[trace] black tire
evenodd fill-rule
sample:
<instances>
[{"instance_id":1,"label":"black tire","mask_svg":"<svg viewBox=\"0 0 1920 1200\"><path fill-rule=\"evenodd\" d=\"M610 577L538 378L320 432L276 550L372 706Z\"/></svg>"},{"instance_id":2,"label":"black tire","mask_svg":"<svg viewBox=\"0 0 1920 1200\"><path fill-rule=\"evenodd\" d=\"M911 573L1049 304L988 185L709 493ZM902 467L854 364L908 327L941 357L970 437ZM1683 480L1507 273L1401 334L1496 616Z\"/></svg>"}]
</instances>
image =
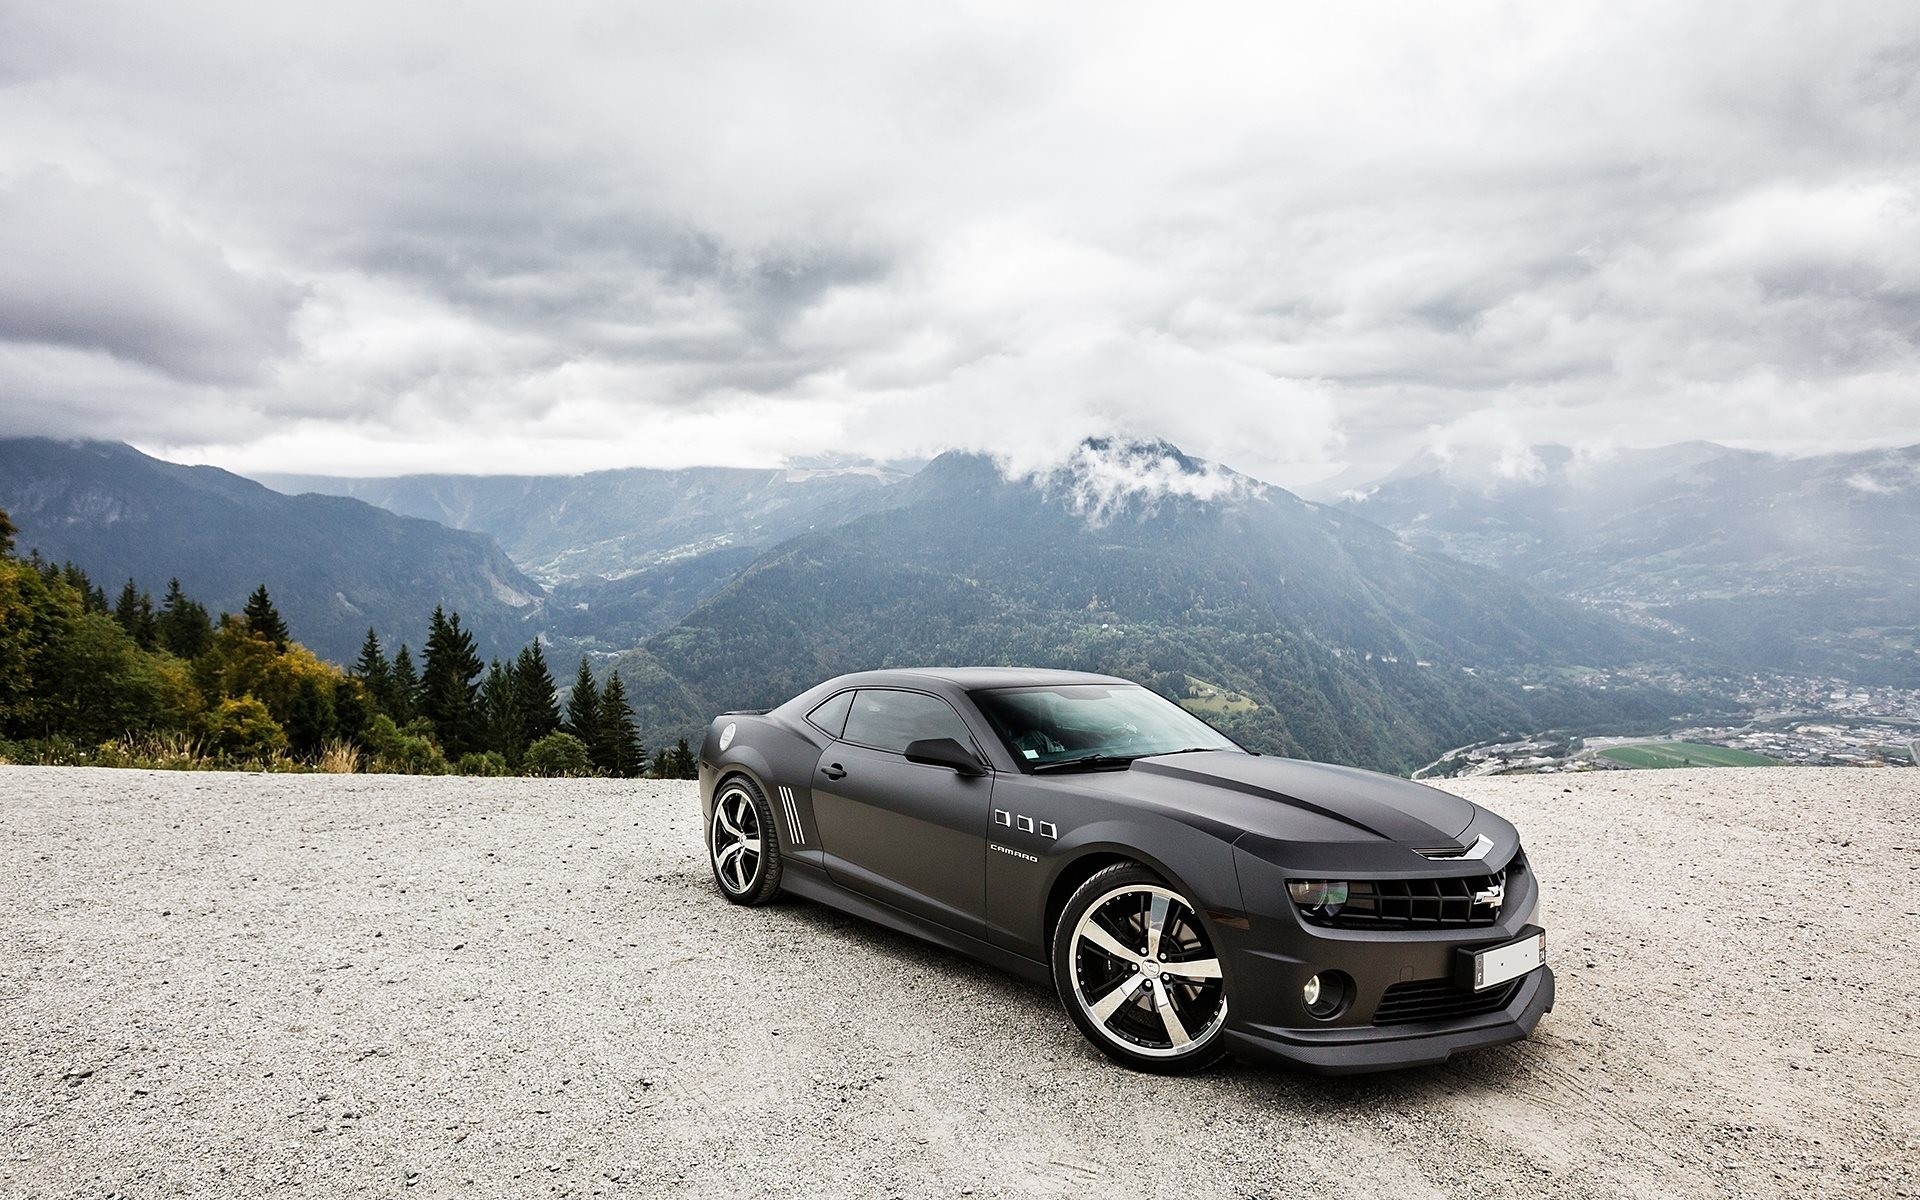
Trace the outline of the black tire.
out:
<instances>
[{"instance_id":1,"label":"black tire","mask_svg":"<svg viewBox=\"0 0 1920 1200\"><path fill-rule=\"evenodd\" d=\"M736 774L721 781L715 792L713 811L709 817L705 836L710 866L721 894L732 903L751 906L765 905L779 893L783 862L778 827L768 801L750 778ZM742 848L737 852L730 849L736 844Z\"/></svg>"},{"instance_id":2,"label":"black tire","mask_svg":"<svg viewBox=\"0 0 1920 1200\"><path fill-rule=\"evenodd\" d=\"M1200 915L1177 889L1145 867L1129 863L1104 868L1081 885L1069 899L1053 932L1052 959L1054 981L1064 1009L1088 1040L1113 1059L1135 1070L1164 1074L1189 1073L1213 1065L1227 1054L1224 1040L1227 1000L1215 950ZM1181 965L1191 965L1193 976L1180 973ZM1149 935L1156 911L1160 926Z\"/></svg>"}]
</instances>

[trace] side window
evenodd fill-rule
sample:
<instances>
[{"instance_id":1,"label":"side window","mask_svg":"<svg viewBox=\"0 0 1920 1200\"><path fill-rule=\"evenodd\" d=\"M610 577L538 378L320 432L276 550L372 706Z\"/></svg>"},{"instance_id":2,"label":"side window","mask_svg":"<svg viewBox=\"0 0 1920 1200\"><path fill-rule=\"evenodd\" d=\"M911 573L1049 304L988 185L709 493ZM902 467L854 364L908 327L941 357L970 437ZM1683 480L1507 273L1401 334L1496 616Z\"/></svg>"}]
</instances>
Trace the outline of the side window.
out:
<instances>
[{"instance_id":1,"label":"side window","mask_svg":"<svg viewBox=\"0 0 1920 1200\"><path fill-rule=\"evenodd\" d=\"M875 689L865 689L858 692L846 721L843 737L846 741L897 753L903 751L912 742L925 739L952 738L965 746L973 746L970 732L949 704L940 698L915 692Z\"/></svg>"},{"instance_id":2,"label":"side window","mask_svg":"<svg viewBox=\"0 0 1920 1200\"><path fill-rule=\"evenodd\" d=\"M824 702L809 713L807 719L818 728L836 738L840 738L856 693L847 691L838 694Z\"/></svg>"}]
</instances>

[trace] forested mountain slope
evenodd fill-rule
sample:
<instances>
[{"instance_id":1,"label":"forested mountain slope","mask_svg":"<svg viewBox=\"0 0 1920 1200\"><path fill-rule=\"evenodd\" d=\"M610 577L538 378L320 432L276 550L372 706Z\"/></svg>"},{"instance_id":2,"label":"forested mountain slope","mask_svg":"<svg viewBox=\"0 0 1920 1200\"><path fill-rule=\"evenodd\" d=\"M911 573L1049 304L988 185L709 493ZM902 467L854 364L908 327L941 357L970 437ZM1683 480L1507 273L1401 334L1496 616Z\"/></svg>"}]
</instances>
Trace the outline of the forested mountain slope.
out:
<instances>
[{"instance_id":1,"label":"forested mountain slope","mask_svg":"<svg viewBox=\"0 0 1920 1200\"><path fill-rule=\"evenodd\" d=\"M1412 551L1386 529L1184 456L1167 445L1091 442L1064 468L1044 476L1010 481L987 458L946 454L901 486L893 507L782 544L622 665L647 701L639 715L655 735L699 723L719 708L767 705L839 671L920 663L1014 663L1083 667L1153 681L1264 748L1395 769L1416 765L1446 746L1504 728L1532 727L1559 715L1665 711L1673 697L1579 686L1580 669L1627 663L1649 650L1645 635L1484 569ZM1526 692L1511 681L1524 674L1542 681Z\"/></svg>"},{"instance_id":2,"label":"forested mountain slope","mask_svg":"<svg viewBox=\"0 0 1920 1200\"><path fill-rule=\"evenodd\" d=\"M1862 682L1920 683L1920 447L1787 459L1705 443L1688 444L1584 458L1563 447L1537 447L1503 473L1463 461L1420 461L1348 499L1343 509L1392 528L1416 546L1490 566L1553 592L1692 637L1715 655L1756 668L1834 674Z\"/></svg>"},{"instance_id":3,"label":"forested mountain slope","mask_svg":"<svg viewBox=\"0 0 1920 1200\"><path fill-rule=\"evenodd\" d=\"M265 583L306 645L335 662L351 662L369 626L392 644L424 636L423 615L437 603L462 613L485 653L509 653L524 644L544 605L542 588L521 572L489 537L394 514L357 500L321 495L288 496L223 470L166 463L116 443L27 439L0 439L0 504L19 528L18 545L57 561L71 560L111 589L130 577L158 597L172 577L216 610L237 611L253 588Z\"/></svg>"}]
</instances>

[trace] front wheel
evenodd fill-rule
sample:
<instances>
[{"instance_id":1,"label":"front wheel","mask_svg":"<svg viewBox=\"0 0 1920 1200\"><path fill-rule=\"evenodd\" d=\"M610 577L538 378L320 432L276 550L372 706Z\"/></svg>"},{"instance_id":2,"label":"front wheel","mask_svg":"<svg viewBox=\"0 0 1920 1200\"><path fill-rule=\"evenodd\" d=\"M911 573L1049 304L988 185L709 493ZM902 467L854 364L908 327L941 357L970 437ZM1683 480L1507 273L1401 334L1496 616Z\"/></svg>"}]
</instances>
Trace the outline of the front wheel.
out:
<instances>
[{"instance_id":1,"label":"front wheel","mask_svg":"<svg viewBox=\"0 0 1920 1200\"><path fill-rule=\"evenodd\" d=\"M1158 1073L1182 1073L1201 1069L1223 1058L1227 999L1219 960L1193 904L1149 870L1136 864L1122 864L1100 871L1074 892L1055 927L1052 952L1054 981L1065 1008L1083 1034L1106 1054L1131 1068Z\"/></svg>"},{"instance_id":2,"label":"front wheel","mask_svg":"<svg viewBox=\"0 0 1920 1200\"><path fill-rule=\"evenodd\" d=\"M749 780L737 776L724 780L717 793L707 831L710 862L717 883L726 899L741 905L764 905L778 893L782 867L781 850L771 809L757 787Z\"/></svg>"}]
</instances>

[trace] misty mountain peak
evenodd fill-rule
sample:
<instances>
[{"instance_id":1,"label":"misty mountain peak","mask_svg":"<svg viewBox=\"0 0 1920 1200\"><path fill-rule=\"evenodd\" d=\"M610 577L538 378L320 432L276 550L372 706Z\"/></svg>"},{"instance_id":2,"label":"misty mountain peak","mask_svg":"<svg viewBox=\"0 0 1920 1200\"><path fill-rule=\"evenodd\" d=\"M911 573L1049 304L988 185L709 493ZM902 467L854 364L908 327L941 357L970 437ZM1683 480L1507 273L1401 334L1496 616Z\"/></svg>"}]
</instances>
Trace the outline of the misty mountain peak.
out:
<instances>
[{"instance_id":1,"label":"misty mountain peak","mask_svg":"<svg viewBox=\"0 0 1920 1200\"><path fill-rule=\"evenodd\" d=\"M1097 527L1125 514L1144 520L1168 503L1226 504L1264 494L1265 485L1221 466L1189 456L1164 439L1086 438L1060 464L1031 473L1026 479Z\"/></svg>"}]
</instances>

